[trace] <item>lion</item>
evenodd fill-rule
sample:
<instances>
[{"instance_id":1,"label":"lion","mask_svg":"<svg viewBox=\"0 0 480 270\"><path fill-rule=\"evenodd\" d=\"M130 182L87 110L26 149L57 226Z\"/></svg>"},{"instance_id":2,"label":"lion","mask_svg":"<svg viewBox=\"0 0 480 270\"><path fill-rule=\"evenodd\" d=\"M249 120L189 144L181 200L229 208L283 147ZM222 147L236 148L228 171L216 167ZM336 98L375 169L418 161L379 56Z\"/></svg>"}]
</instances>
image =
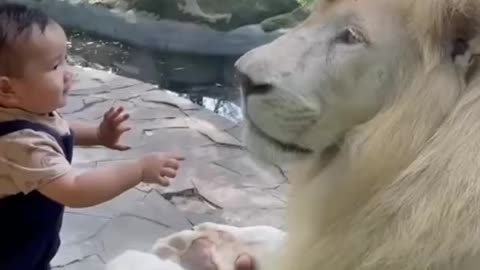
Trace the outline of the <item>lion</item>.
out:
<instances>
[{"instance_id":1,"label":"lion","mask_svg":"<svg viewBox=\"0 0 480 270\"><path fill-rule=\"evenodd\" d=\"M267 45L252 50L238 60L236 66L242 79L244 112L247 124L245 141L251 152L268 160L293 162L288 210L288 239L281 254L267 270L427 270L478 269L480 265L480 170L478 165L480 160L480 80L475 63L478 46L475 38L479 35L480 1L463 0L401 0L332 0L319 2L316 11L302 25Z\"/></svg>"},{"instance_id":2,"label":"lion","mask_svg":"<svg viewBox=\"0 0 480 270\"><path fill-rule=\"evenodd\" d=\"M480 165L480 77L477 56L480 52L480 2L476 0L319 0L312 14L306 21L270 43L256 48L243 55L235 64L241 82L242 104L246 125L244 137L247 147L254 155L278 164L289 163L288 227L285 240L272 242L279 249L273 253L257 253L238 247L248 246L248 239L232 237L237 247L227 246L230 251L248 253L254 261L263 261L255 266L257 270L471 270L480 268ZM225 230L218 224L208 224L203 228L213 232ZM185 239L187 249L197 240L182 236L180 231L178 239ZM221 248L226 245L213 241L213 246ZM208 270L223 269L212 264ZM206 258L212 257L213 252L207 253Z\"/></svg>"}]
</instances>

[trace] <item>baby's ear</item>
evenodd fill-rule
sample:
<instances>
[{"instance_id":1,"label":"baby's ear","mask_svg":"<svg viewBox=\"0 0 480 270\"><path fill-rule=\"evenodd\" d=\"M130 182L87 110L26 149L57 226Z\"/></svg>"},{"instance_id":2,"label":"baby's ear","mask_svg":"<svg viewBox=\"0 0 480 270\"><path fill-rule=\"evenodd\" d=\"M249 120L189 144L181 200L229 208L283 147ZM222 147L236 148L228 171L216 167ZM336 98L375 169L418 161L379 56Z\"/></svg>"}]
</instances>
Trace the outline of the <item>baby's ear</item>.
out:
<instances>
[{"instance_id":1,"label":"baby's ear","mask_svg":"<svg viewBox=\"0 0 480 270\"><path fill-rule=\"evenodd\" d=\"M23 93L20 93L21 88L14 87L17 82L15 80L6 76L0 76L0 101L3 106L12 107L18 106L21 99L21 96L23 96Z\"/></svg>"},{"instance_id":2,"label":"baby's ear","mask_svg":"<svg viewBox=\"0 0 480 270\"><path fill-rule=\"evenodd\" d=\"M11 80L8 77L4 76L0 76L0 97L2 100L11 99L15 97L15 92L13 91L12 84Z\"/></svg>"}]
</instances>

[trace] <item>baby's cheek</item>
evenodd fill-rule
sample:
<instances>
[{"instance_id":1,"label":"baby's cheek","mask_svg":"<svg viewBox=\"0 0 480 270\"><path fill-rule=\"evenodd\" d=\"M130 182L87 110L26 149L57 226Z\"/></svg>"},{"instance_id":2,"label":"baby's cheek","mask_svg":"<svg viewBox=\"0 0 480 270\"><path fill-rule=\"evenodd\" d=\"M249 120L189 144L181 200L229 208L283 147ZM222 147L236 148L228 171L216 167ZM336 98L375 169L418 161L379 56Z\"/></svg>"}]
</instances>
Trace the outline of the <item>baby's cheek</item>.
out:
<instances>
[{"instance_id":1,"label":"baby's cheek","mask_svg":"<svg viewBox=\"0 0 480 270\"><path fill-rule=\"evenodd\" d=\"M58 77L53 74L49 74L48 76L45 76L36 82L36 87L43 93L45 97L47 96L51 98L53 98L57 96L59 92L60 91L58 90L63 88L63 82L58 79Z\"/></svg>"},{"instance_id":2,"label":"baby's cheek","mask_svg":"<svg viewBox=\"0 0 480 270\"><path fill-rule=\"evenodd\" d=\"M65 78L64 74L65 73L60 70L56 70L58 71L51 72L48 77L48 84L50 84L52 88L62 89L65 82Z\"/></svg>"},{"instance_id":3,"label":"baby's cheek","mask_svg":"<svg viewBox=\"0 0 480 270\"><path fill-rule=\"evenodd\" d=\"M180 260L181 265L188 270L217 270L216 266L212 260L212 248L214 245L212 242L204 238L200 238L195 240L186 252L182 256Z\"/></svg>"}]
</instances>

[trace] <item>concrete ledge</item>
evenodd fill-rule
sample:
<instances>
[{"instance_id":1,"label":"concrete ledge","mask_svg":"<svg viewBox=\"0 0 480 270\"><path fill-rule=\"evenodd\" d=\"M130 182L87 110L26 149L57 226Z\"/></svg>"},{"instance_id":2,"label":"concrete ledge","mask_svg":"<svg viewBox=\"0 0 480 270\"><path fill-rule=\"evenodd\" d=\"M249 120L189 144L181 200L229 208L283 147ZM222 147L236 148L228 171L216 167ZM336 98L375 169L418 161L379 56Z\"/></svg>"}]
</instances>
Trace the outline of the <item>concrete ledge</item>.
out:
<instances>
[{"instance_id":1,"label":"concrete ledge","mask_svg":"<svg viewBox=\"0 0 480 270\"><path fill-rule=\"evenodd\" d=\"M84 4L78 0L7 0L7 2L21 3L40 8L60 23L65 27L78 29L104 37L121 41L131 45L153 50L206 55L223 55L240 56L251 49L269 42L278 37L281 33L266 33L262 31L260 26L248 26L227 32L221 32L213 30L205 26L168 20L157 20L152 16L142 13L135 13L130 11L126 13L107 9L103 7Z\"/></svg>"}]
</instances>

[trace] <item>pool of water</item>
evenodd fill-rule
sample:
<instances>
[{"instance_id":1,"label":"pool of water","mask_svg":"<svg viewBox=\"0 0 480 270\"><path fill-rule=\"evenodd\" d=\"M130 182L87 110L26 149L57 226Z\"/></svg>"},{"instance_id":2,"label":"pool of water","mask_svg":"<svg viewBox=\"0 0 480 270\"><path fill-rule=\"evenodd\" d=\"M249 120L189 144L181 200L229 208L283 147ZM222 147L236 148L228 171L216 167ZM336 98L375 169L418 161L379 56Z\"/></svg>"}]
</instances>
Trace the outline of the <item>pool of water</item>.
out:
<instances>
[{"instance_id":1,"label":"pool of water","mask_svg":"<svg viewBox=\"0 0 480 270\"><path fill-rule=\"evenodd\" d=\"M233 57L205 56L155 52L129 46L119 42L85 34L76 30L68 29L67 34L69 38L70 54L69 59L72 64L110 71L119 75L137 79L157 85L161 88L170 90L169 93L186 98L199 105L233 121L238 122L242 120L239 98L239 91L233 84L233 64L239 56Z\"/></svg>"}]
</instances>

